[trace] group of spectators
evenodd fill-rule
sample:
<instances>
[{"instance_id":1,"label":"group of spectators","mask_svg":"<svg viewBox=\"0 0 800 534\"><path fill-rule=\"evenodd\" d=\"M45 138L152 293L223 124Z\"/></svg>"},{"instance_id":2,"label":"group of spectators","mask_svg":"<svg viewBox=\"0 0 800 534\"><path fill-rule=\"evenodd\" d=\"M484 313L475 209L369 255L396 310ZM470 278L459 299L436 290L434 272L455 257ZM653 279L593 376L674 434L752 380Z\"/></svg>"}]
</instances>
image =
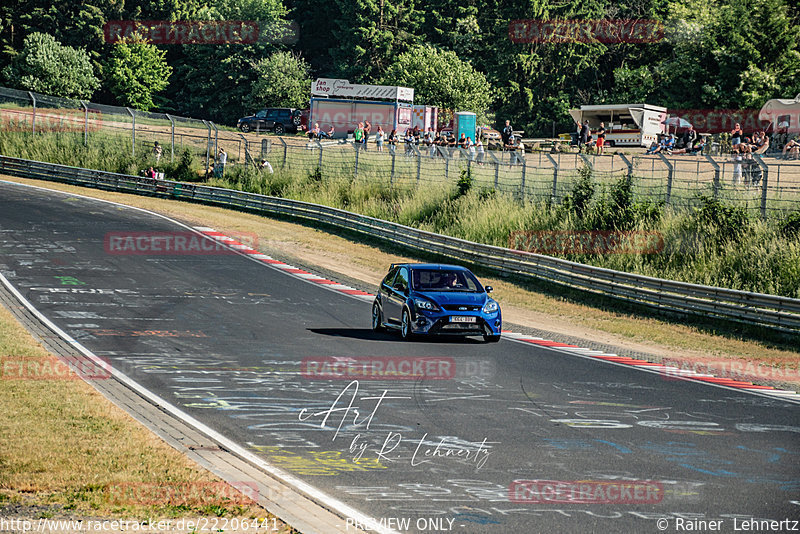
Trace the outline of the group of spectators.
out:
<instances>
[{"instance_id":1,"label":"group of spectators","mask_svg":"<svg viewBox=\"0 0 800 534\"><path fill-rule=\"evenodd\" d=\"M679 154L702 154L707 146L707 141L705 136L698 136L697 132L690 126L679 139L675 134L660 134L658 141L653 142L646 152L646 154L654 154L663 153L668 155Z\"/></svg>"}]
</instances>

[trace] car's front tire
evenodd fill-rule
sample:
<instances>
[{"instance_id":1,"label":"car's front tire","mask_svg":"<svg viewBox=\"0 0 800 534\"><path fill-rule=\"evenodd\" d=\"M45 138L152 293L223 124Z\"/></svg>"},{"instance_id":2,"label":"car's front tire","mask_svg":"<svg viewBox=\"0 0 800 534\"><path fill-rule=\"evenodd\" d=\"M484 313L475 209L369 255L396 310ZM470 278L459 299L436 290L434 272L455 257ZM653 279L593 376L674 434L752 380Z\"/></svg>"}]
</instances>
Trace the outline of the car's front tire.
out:
<instances>
[{"instance_id":1,"label":"car's front tire","mask_svg":"<svg viewBox=\"0 0 800 534\"><path fill-rule=\"evenodd\" d=\"M485 334L484 333L483 338L485 342L490 343L499 342L501 335L489 335Z\"/></svg>"},{"instance_id":2,"label":"car's front tire","mask_svg":"<svg viewBox=\"0 0 800 534\"><path fill-rule=\"evenodd\" d=\"M411 330L411 318L408 309L404 309L402 313L401 322L400 334L401 338L405 340L409 340L413 338L413 334Z\"/></svg>"},{"instance_id":3,"label":"car's front tire","mask_svg":"<svg viewBox=\"0 0 800 534\"><path fill-rule=\"evenodd\" d=\"M283 125L279 123L274 126L274 130L275 134L279 135L283 135L285 133L285 129Z\"/></svg>"},{"instance_id":4,"label":"car's front tire","mask_svg":"<svg viewBox=\"0 0 800 534\"><path fill-rule=\"evenodd\" d=\"M251 127L249 123L243 123L242 125L241 123L240 130L244 133L248 133L251 131Z\"/></svg>"},{"instance_id":5,"label":"car's front tire","mask_svg":"<svg viewBox=\"0 0 800 534\"><path fill-rule=\"evenodd\" d=\"M380 332L385 330L382 320L382 316L381 312L380 307L376 301L372 308L372 330L376 332Z\"/></svg>"}]
</instances>

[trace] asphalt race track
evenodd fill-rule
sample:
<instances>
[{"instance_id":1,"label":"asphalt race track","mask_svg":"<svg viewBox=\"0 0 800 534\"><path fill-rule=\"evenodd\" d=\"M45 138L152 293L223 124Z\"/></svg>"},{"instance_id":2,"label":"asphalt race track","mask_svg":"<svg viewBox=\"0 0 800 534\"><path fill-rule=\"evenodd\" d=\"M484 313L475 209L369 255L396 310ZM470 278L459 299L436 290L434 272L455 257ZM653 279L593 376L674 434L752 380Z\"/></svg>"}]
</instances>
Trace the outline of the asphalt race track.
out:
<instances>
[{"instance_id":1,"label":"asphalt race track","mask_svg":"<svg viewBox=\"0 0 800 534\"><path fill-rule=\"evenodd\" d=\"M453 532L669 532L715 519L724 533L753 519L782 521L787 532L800 517L800 405L741 391L674 379L508 340L488 345L478 339L403 342L393 334L374 334L370 328L370 303L291 276L239 254L134 255L109 251L106 237L113 232L187 232L186 228L154 215L90 199L0 182L0 270L37 309L86 347L153 392L277 466L398 531ZM403 376L356 380L315 375L315 364L327 358L342 362L426 362L430 375L410 380ZM514 485L515 480L562 482L560 493L552 493L555 483Z\"/></svg>"}]
</instances>

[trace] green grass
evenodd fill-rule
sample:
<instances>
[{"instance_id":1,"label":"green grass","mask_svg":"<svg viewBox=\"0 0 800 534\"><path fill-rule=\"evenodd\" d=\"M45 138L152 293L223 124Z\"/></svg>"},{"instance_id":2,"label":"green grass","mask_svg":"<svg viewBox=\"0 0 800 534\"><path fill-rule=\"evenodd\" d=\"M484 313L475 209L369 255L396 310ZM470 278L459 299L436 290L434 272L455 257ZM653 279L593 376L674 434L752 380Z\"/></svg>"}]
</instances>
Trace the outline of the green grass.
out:
<instances>
[{"instance_id":1,"label":"green grass","mask_svg":"<svg viewBox=\"0 0 800 534\"><path fill-rule=\"evenodd\" d=\"M646 200L638 191L641 179L634 177L631 185L614 173L593 173L584 167L562 182L561 201L556 205L522 196L515 190L493 191L494 177L488 166L473 166L469 176L453 164L446 175L443 163L439 179L417 181L415 158L403 158L401 148L395 162L395 178L390 182L386 155L360 152L358 175L352 174L356 151L342 150L323 152L323 165L320 171L318 150L294 150L285 168L275 165L275 174L260 173L242 166L229 166L224 179L210 179L209 185L324 204L418 228L491 245L508 246L512 231L572 232L593 230L654 232L662 237L664 246L654 253L564 254L559 256L578 262L662 278L800 298L800 224L790 216L760 220L756 211L733 207L695 193L680 209ZM101 134L86 148L80 135L37 135L14 133L0 137L0 153L23 158L135 174L150 164L148 153L133 158L125 151L127 139ZM182 167L161 165L170 178L197 179L202 161L188 152Z\"/></svg>"}]
</instances>

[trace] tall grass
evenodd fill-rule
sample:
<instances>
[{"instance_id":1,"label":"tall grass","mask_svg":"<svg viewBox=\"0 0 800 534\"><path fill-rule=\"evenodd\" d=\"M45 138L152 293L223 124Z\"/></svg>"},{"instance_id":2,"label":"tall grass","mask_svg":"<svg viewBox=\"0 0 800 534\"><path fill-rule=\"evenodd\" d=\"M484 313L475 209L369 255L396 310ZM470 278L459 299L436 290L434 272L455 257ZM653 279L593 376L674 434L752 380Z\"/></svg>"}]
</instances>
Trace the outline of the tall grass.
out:
<instances>
[{"instance_id":1,"label":"tall grass","mask_svg":"<svg viewBox=\"0 0 800 534\"><path fill-rule=\"evenodd\" d=\"M464 170L459 178L437 183L396 181L392 185L379 171L360 166L357 178L347 173L345 168L320 170L316 167L276 169L274 175L239 166L229 166L225 178L208 180L210 185L324 204L418 228L491 245L508 246L512 231L570 232L581 231L642 231L660 234L664 247L645 253L610 253L560 254L564 258L606 268L683 281L800 298L800 213L777 219L760 220L742 210L707 197L698 197L695 208L678 211L653 202L635 200L635 185L624 178L612 183L596 179L588 168L583 169L563 201L557 205L527 201L483 187ZM0 137L0 154L112 171L135 173L149 162L147 153L135 158L125 155L125 145L111 137L83 148L81 136L16 134ZM187 154L183 169L168 173L171 179L182 172L184 177L196 177L200 163Z\"/></svg>"}]
</instances>

